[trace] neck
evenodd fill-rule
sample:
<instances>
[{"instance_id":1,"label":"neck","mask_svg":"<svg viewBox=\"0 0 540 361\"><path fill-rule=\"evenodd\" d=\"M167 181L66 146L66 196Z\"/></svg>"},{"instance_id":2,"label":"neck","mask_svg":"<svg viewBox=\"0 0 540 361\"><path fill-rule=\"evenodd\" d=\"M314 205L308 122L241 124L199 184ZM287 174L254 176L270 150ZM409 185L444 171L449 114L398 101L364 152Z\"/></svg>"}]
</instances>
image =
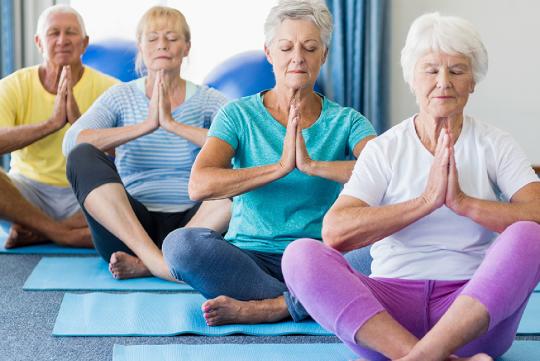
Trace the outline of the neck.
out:
<instances>
[{"instance_id":1,"label":"neck","mask_svg":"<svg viewBox=\"0 0 540 361\"><path fill-rule=\"evenodd\" d=\"M273 108L279 113L288 116L291 104L295 101L299 110L301 127L308 127L312 122L318 118L322 106L320 97L310 88L298 89L298 90L287 88L277 86L269 91L264 99L268 99L267 105L272 108Z\"/></svg>"},{"instance_id":2,"label":"neck","mask_svg":"<svg viewBox=\"0 0 540 361\"><path fill-rule=\"evenodd\" d=\"M437 141L441 131L445 128L449 130L453 141L455 143L460 135L463 123L463 115L461 112L459 115L446 117L433 117L429 115L420 113L415 119L415 128L418 135L424 146L433 153L436 147Z\"/></svg>"},{"instance_id":3,"label":"neck","mask_svg":"<svg viewBox=\"0 0 540 361\"><path fill-rule=\"evenodd\" d=\"M44 61L39 67L39 75L41 83L48 92L53 93L57 93L60 78L63 67L63 65L59 65L46 61ZM81 61L74 64L70 64L71 72L71 77L73 85L77 84L82 77L84 71L84 67Z\"/></svg>"},{"instance_id":4,"label":"neck","mask_svg":"<svg viewBox=\"0 0 540 361\"><path fill-rule=\"evenodd\" d=\"M180 93L182 86L185 82L180 75L180 70L176 71L164 71L162 75L162 81L172 97ZM149 71L146 83L146 91L150 98L151 97L157 73L157 71Z\"/></svg>"}]
</instances>

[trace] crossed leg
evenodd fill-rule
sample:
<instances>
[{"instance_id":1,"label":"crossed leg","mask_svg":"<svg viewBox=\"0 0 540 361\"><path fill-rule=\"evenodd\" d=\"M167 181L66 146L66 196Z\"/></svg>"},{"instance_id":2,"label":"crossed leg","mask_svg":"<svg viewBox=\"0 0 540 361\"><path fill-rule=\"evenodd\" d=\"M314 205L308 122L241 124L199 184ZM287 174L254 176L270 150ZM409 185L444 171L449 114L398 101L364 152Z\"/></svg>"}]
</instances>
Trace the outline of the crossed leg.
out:
<instances>
[{"instance_id":1,"label":"crossed leg","mask_svg":"<svg viewBox=\"0 0 540 361\"><path fill-rule=\"evenodd\" d=\"M12 248L42 243L48 239L60 245L72 247L85 247L89 248L93 247L89 231L80 213L68 219L61 221L56 221L26 200L4 172L0 172L0 218L14 222L5 244L5 248Z\"/></svg>"},{"instance_id":2,"label":"crossed leg","mask_svg":"<svg viewBox=\"0 0 540 361\"><path fill-rule=\"evenodd\" d=\"M540 226L533 222L519 222L507 228L490 249L486 257L472 279L448 293L442 312L426 311L423 281L384 279L372 279L354 272L339 253L313 240L301 240L294 243L286 250L283 262L284 277L290 290L302 303L313 318L332 331L361 356L374 360L392 359L401 361L422 360L489 360L504 353L510 347L528 298L540 278ZM435 324L425 324L430 317L434 318ZM420 290L413 289L422 285Z\"/></svg>"}]
</instances>

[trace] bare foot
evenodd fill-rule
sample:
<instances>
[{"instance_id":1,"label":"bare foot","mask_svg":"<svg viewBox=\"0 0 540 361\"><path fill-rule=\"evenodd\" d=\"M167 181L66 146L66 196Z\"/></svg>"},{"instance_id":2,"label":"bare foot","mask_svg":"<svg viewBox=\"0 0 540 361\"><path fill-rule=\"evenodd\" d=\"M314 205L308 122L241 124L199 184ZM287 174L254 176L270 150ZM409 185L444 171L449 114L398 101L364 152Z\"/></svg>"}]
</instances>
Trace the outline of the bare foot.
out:
<instances>
[{"instance_id":1,"label":"bare foot","mask_svg":"<svg viewBox=\"0 0 540 361\"><path fill-rule=\"evenodd\" d=\"M39 244L44 243L47 241L45 237L31 230L27 229L22 226L18 224L12 224L10 231L5 243L4 248L8 249L27 246Z\"/></svg>"},{"instance_id":2,"label":"bare foot","mask_svg":"<svg viewBox=\"0 0 540 361\"><path fill-rule=\"evenodd\" d=\"M280 321L288 317L289 313L283 296L273 299L269 299L257 301L241 301L225 296L219 296L215 298L207 301L201 306L207 325L212 326L237 323L250 324L275 322Z\"/></svg>"},{"instance_id":3,"label":"bare foot","mask_svg":"<svg viewBox=\"0 0 540 361\"><path fill-rule=\"evenodd\" d=\"M484 353L479 353L470 357L460 357L453 355L449 356L443 361L493 361L493 358L492 358L488 355ZM406 361L413 360L413 358L409 358L408 356L405 357L395 361ZM415 361L418 358L414 358ZM420 361L419 358L418 361Z\"/></svg>"},{"instance_id":4,"label":"bare foot","mask_svg":"<svg viewBox=\"0 0 540 361\"><path fill-rule=\"evenodd\" d=\"M488 355L484 353L479 353L470 357L463 357L465 358L458 357L453 355L448 358L447 357L447 361L493 361L493 358L492 358Z\"/></svg>"},{"instance_id":5,"label":"bare foot","mask_svg":"<svg viewBox=\"0 0 540 361\"><path fill-rule=\"evenodd\" d=\"M140 259L134 256L128 254L124 252L119 251L112 254L110 260L109 269L114 278L119 279L124 279L144 277L152 276L149 270Z\"/></svg>"}]
</instances>

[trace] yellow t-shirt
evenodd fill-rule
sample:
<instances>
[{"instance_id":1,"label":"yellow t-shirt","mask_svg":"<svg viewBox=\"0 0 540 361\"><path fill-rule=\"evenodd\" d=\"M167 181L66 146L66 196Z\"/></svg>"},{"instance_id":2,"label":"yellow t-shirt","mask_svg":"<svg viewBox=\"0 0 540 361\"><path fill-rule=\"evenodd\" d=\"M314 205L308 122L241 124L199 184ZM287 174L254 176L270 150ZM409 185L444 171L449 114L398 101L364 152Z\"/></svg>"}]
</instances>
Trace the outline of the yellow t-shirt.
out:
<instances>
[{"instance_id":1,"label":"yellow t-shirt","mask_svg":"<svg viewBox=\"0 0 540 361\"><path fill-rule=\"evenodd\" d=\"M46 91L40 81L38 73L38 65L22 69L0 80L0 127L12 127L35 124L46 121L52 115L56 96ZM11 153L11 170L33 180L50 185L64 187L69 185L66 176L66 160L62 153L62 144L65 132L70 128L69 123L61 129L25 147ZM81 114L85 112L100 95L111 86L118 83L116 79L85 66L83 75L74 87L73 92Z\"/></svg>"}]
</instances>

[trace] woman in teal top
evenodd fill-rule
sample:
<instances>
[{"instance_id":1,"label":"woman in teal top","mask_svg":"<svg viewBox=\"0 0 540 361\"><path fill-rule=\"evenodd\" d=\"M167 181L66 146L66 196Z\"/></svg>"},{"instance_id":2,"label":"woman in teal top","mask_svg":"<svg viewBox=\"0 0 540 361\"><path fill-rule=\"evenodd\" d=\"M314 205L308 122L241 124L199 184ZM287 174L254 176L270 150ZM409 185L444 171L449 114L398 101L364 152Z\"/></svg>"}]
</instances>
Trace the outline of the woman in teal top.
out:
<instances>
[{"instance_id":1,"label":"woman in teal top","mask_svg":"<svg viewBox=\"0 0 540 361\"><path fill-rule=\"evenodd\" d=\"M265 25L266 39L265 51L274 71L277 83L273 89L229 103L218 112L208 134L208 139L193 165L189 187L190 198L197 200L233 198L232 217L226 237L204 228L178 229L164 240L163 253L172 276L191 285L209 299L202 307L208 324L273 322L291 316L297 321L308 315L287 291L280 268L281 257L287 245L298 238L308 237L321 239L322 220L351 174L354 164L353 156L357 157L368 140L376 135L369 121L355 110L340 106L312 90L320 69L326 59L332 28L332 17L323 2L291 0L281 2L271 10Z\"/></svg>"}]
</instances>

